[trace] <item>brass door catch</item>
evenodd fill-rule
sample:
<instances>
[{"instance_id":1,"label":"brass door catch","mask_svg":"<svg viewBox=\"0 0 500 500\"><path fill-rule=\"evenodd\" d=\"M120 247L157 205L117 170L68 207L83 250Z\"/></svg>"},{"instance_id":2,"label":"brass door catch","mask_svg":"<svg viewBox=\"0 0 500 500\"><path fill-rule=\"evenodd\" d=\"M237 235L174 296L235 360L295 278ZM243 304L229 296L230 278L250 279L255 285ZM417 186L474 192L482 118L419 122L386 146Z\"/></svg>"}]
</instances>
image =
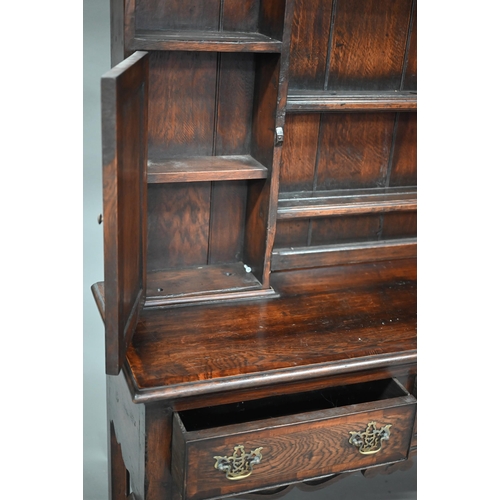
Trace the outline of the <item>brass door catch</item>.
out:
<instances>
[{"instance_id":1,"label":"brass door catch","mask_svg":"<svg viewBox=\"0 0 500 500\"><path fill-rule=\"evenodd\" d=\"M388 441L390 436L390 430L391 424L386 425L380 429L376 429L377 423L373 421L368 423L368 424L364 432L350 431L351 436L348 442L359 449L357 450L362 454L366 455L370 454L374 454L380 451L382 446L382 441Z\"/></svg>"},{"instance_id":2,"label":"brass door catch","mask_svg":"<svg viewBox=\"0 0 500 500\"><path fill-rule=\"evenodd\" d=\"M242 445L235 446L233 455L229 457L216 456L212 457L216 460L214 467L226 473L226 478L230 480L240 480L250 476L253 471L253 466L259 464L262 459L261 447L257 448L249 453L245 453L244 446Z\"/></svg>"}]
</instances>

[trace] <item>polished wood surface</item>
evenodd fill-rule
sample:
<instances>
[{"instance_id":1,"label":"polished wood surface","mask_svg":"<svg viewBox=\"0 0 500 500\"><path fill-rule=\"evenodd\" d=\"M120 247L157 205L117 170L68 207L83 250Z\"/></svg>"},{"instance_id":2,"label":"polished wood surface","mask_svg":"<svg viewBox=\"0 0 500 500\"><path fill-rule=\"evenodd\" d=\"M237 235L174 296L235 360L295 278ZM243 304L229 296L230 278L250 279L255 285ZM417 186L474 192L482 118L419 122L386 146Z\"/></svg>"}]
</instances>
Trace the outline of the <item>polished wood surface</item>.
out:
<instances>
[{"instance_id":1,"label":"polished wood surface","mask_svg":"<svg viewBox=\"0 0 500 500\"><path fill-rule=\"evenodd\" d=\"M123 363L125 351L133 335L140 309L144 303L146 278L145 267L146 241L146 164L148 77L148 54L139 52L105 74L101 81L102 104L103 195L104 237L104 268L106 285L106 374L118 374Z\"/></svg>"},{"instance_id":2,"label":"polished wood surface","mask_svg":"<svg viewBox=\"0 0 500 500\"><path fill-rule=\"evenodd\" d=\"M103 79L103 162L105 279L91 288L106 328L108 404L111 500L198 500L267 489L277 497L289 491L289 484L304 481L304 488L333 482L352 469L390 472L416 452L415 396L416 379L417 251L417 28L417 0L111 0L112 63L115 67ZM267 447L266 458L244 482L228 480L214 468L213 455L228 455L236 444ZM384 453L362 456L346 442L345 430L388 418L396 431ZM307 403L318 390L325 395L344 390L352 397L366 383L365 400L312 410ZM266 405L275 413L238 421L241 407ZM388 399L380 397L374 387L390 379L404 392ZM230 408L223 422L208 423L222 406ZM286 398L296 403L282 414ZM206 425L197 429L189 415Z\"/></svg>"}]
</instances>

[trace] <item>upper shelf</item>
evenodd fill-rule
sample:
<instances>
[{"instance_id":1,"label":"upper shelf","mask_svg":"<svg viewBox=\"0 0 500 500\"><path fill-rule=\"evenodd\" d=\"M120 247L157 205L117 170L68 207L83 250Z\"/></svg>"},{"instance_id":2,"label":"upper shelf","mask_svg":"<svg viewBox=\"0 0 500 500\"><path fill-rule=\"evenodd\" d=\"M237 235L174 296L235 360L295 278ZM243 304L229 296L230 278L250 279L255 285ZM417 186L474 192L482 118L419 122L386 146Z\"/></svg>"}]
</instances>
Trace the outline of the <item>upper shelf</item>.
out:
<instances>
[{"instance_id":1,"label":"upper shelf","mask_svg":"<svg viewBox=\"0 0 500 500\"><path fill-rule=\"evenodd\" d=\"M130 44L132 50L159 50L182 51L205 51L228 52L258 52L281 53L282 42L257 32L215 31L187 30L137 30Z\"/></svg>"},{"instance_id":2,"label":"upper shelf","mask_svg":"<svg viewBox=\"0 0 500 500\"><path fill-rule=\"evenodd\" d=\"M294 112L359 111L417 111L417 93L413 91L324 91L298 90L293 90L289 92L287 100L287 112Z\"/></svg>"},{"instance_id":3,"label":"upper shelf","mask_svg":"<svg viewBox=\"0 0 500 500\"><path fill-rule=\"evenodd\" d=\"M202 156L182 157L167 159L150 159L148 162L148 183L192 182L207 181L239 180L258 179L267 178L268 170L260 163L249 155L227 155L225 156Z\"/></svg>"}]
</instances>

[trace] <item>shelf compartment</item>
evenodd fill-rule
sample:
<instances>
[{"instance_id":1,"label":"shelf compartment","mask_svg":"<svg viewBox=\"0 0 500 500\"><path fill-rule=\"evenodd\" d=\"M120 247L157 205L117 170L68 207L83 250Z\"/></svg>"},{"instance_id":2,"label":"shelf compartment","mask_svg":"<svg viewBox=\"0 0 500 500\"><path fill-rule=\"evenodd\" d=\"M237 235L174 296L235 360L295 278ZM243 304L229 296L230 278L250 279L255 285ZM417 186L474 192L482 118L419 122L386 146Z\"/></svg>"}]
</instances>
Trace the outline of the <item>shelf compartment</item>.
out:
<instances>
[{"instance_id":1,"label":"shelf compartment","mask_svg":"<svg viewBox=\"0 0 500 500\"><path fill-rule=\"evenodd\" d=\"M226 155L222 156L198 156L182 157L166 159L150 159L148 162L148 172L147 176L149 184L161 183L184 182L213 181L258 179L263 179L267 178L268 172L267 168L249 155Z\"/></svg>"},{"instance_id":2,"label":"shelf compartment","mask_svg":"<svg viewBox=\"0 0 500 500\"><path fill-rule=\"evenodd\" d=\"M282 42L259 33L228 31L176 30L137 30L130 43L131 50L154 50L187 51L234 52L251 52L280 53L282 48Z\"/></svg>"},{"instance_id":3,"label":"shelf compartment","mask_svg":"<svg viewBox=\"0 0 500 500\"><path fill-rule=\"evenodd\" d=\"M390 212L413 211L417 209L417 193L415 189L387 188L383 189L362 189L329 191L285 193L278 202L278 210L277 215L279 220L296 219L316 217L352 215L360 215Z\"/></svg>"},{"instance_id":4,"label":"shelf compartment","mask_svg":"<svg viewBox=\"0 0 500 500\"><path fill-rule=\"evenodd\" d=\"M326 91L296 90L289 92L287 99L287 112L313 112L358 111L362 112L371 111L417 111L417 93L412 91L358 91L354 92L342 91Z\"/></svg>"},{"instance_id":5,"label":"shelf compartment","mask_svg":"<svg viewBox=\"0 0 500 500\"><path fill-rule=\"evenodd\" d=\"M145 307L157 307L163 305L169 305L213 300L217 300L276 295L273 289L262 290L262 285L247 267L241 262L227 264L207 265L153 272L148 274Z\"/></svg>"}]
</instances>

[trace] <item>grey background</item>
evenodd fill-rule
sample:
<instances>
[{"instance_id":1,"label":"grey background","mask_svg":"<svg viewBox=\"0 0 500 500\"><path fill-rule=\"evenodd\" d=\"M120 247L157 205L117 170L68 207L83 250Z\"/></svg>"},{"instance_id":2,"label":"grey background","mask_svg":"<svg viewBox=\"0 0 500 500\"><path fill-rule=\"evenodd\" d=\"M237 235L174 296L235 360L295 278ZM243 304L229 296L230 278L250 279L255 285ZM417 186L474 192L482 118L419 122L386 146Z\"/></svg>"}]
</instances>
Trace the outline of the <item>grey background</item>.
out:
<instances>
[{"instance_id":1,"label":"grey background","mask_svg":"<svg viewBox=\"0 0 500 500\"><path fill-rule=\"evenodd\" d=\"M90 290L92 284L103 279L103 254L102 227L97 224L97 216L102 212L101 184L100 93L100 76L110 68L109 0L83 0L83 149L83 183L84 197L83 232L83 393L83 500L107 500L107 467L106 404L104 360L104 335L103 326ZM358 472L322 490L312 493L306 493L293 489L285 498L289 500L309 499L320 500L336 497L340 499L373 500L391 499L400 500L412 500L417 498L416 491L417 486L416 463L410 470L385 476L380 475L372 479L366 479Z\"/></svg>"}]
</instances>

